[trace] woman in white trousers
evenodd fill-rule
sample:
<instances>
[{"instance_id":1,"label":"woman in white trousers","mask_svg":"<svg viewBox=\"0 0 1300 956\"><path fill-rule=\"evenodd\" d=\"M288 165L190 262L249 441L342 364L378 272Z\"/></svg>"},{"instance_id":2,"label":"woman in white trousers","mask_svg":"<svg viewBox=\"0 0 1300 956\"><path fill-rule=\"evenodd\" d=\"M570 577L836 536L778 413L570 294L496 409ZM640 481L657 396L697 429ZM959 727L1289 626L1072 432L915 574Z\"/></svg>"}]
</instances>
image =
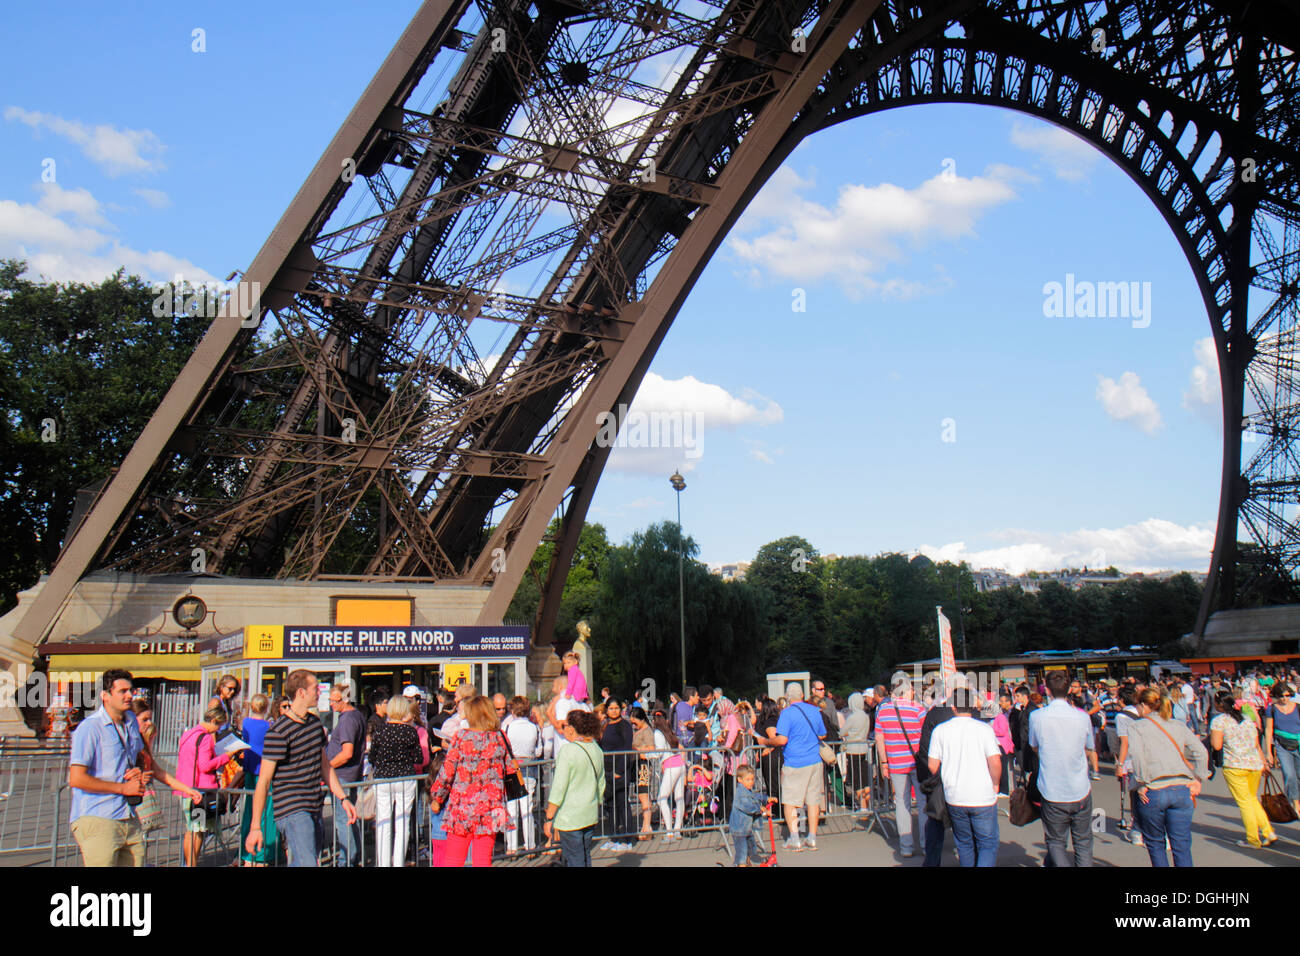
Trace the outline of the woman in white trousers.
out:
<instances>
[{"instance_id":1,"label":"woman in white trousers","mask_svg":"<svg viewBox=\"0 0 1300 956\"><path fill-rule=\"evenodd\" d=\"M521 696L515 696L508 703L509 714L503 726L513 756L521 763L535 759L541 755L542 743L540 728L530 718L530 708L528 700ZM536 824L534 810L534 794L537 783L537 766L523 766L521 770L527 792L524 797L506 802L506 809L514 826L505 833L507 853L515 853L519 846L519 837L522 832L524 850L532 850L536 845Z\"/></svg>"},{"instance_id":2,"label":"woman in white trousers","mask_svg":"<svg viewBox=\"0 0 1300 956\"><path fill-rule=\"evenodd\" d=\"M374 773L376 862L379 867L400 867L405 865L411 812L416 792L415 768L422 760L419 736L413 722L414 713L411 699L403 696L393 696L388 702L386 722L375 729L371 739L370 758Z\"/></svg>"},{"instance_id":3,"label":"woman in white trousers","mask_svg":"<svg viewBox=\"0 0 1300 956\"><path fill-rule=\"evenodd\" d=\"M654 723L654 738L656 750L661 752L661 781L657 800L666 841L680 839L685 807L685 786L686 766L685 759L679 748L679 743L667 720L661 716L656 716ZM668 798L671 793L675 806L671 815Z\"/></svg>"}]
</instances>

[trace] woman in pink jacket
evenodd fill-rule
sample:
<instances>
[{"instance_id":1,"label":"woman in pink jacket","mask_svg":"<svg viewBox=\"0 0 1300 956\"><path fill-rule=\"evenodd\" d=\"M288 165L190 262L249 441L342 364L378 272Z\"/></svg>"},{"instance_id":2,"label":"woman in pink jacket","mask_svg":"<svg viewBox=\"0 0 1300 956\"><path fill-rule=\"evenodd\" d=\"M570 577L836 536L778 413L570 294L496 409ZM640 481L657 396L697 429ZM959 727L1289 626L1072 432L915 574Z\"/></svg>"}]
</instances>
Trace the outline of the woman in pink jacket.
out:
<instances>
[{"instance_id":1,"label":"woman in pink jacket","mask_svg":"<svg viewBox=\"0 0 1300 956\"><path fill-rule=\"evenodd\" d=\"M215 735L228 719L224 709L215 705L206 711L203 721L183 734L178 747L176 778L185 785L200 790L215 790L219 788L216 772L229 760L229 754L217 754L215 748ZM195 867L205 834L216 832L217 820L208 818L199 805L190 796L180 795L182 815L186 825L183 846L184 866Z\"/></svg>"}]
</instances>

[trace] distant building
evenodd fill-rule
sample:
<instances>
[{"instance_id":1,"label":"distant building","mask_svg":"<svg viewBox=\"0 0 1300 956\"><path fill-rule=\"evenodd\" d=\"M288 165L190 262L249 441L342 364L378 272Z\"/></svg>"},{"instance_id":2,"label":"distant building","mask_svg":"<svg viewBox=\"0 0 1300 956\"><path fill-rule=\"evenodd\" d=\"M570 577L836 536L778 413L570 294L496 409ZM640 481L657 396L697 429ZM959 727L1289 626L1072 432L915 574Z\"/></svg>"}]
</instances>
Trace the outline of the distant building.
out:
<instances>
[{"instance_id":1,"label":"distant building","mask_svg":"<svg viewBox=\"0 0 1300 956\"><path fill-rule=\"evenodd\" d=\"M1001 569L986 568L971 572L976 591L982 593L1018 584L1026 593L1037 593L1046 582L1054 581L1075 591L1088 586L1109 587L1131 580L1144 580L1167 581L1180 574L1186 573L1199 584L1204 585L1207 575L1202 572L1187 572L1168 570L1156 572L1111 575L1092 572L1087 569L1063 569L1046 572L1033 571L1022 575L1013 575Z\"/></svg>"},{"instance_id":2,"label":"distant building","mask_svg":"<svg viewBox=\"0 0 1300 956\"><path fill-rule=\"evenodd\" d=\"M713 566L710 567L710 572L720 577L725 581L744 581L747 570L750 566L751 562L738 562Z\"/></svg>"}]
</instances>

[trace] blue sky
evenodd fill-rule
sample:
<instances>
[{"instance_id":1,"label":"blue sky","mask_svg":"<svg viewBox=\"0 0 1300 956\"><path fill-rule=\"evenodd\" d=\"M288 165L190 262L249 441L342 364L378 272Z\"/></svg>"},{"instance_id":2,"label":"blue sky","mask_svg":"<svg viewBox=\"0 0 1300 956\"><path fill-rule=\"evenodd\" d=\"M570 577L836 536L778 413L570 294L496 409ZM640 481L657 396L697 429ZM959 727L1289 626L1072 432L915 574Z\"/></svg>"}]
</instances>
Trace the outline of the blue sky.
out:
<instances>
[{"instance_id":1,"label":"blue sky","mask_svg":"<svg viewBox=\"0 0 1300 956\"><path fill-rule=\"evenodd\" d=\"M1015 569L1099 562L1133 569L1206 568L1217 506L1220 431L1209 326L1188 266L1167 226L1135 184L1091 148L1037 120L990 108L935 106L895 111L842 124L806 140L769 184L708 267L665 341L634 407L699 413L702 455L688 458L682 449L617 449L590 510L616 540L675 511L667 475L684 467L683 521L709 563L750 559L763 542L800 533L825 553L915 551ZM149 3L11 9L0 45L5 80L0 117L0 256L23 255L54 278L95 279L118 267L163 280L177 271L220 278L248 264L418 4L386 0L361 14L353 4ZM1045 317L1044 285L1080 281L1150 283L1149 319ZM205 30L206 53L191 51L194 28ZM56 162L55 183L40 181L46 158ZM801 289L806 310L791 309Z\"/></svg>"}]
</instances>

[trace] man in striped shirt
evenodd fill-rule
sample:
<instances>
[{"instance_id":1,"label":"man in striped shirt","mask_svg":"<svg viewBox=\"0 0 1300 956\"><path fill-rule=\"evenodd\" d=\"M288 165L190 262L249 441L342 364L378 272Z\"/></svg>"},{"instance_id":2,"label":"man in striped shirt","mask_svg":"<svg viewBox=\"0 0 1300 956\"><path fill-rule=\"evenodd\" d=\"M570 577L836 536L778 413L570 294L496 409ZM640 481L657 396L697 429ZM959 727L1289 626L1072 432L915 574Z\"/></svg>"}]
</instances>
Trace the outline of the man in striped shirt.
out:
<instances>
[{"instance_id":1,"label":"man in striped shirt","mask_svg":"<svg viewBox=\"0 0 1300 956\"><path fill-rule=\"evenodd\" d=\"M325 780L335 800L340 802L349 826L357 822L356 810L346 795L326 754L327 735L316 713L318 697L318 679L308 670L295 670L286 677L285 694L291 698L291 707L267 732L261 759L261 768L253 801L252 820L245 848L250 855L261 850L264 840L260 824L268 793L273 784L273 812L281 843L288 848L290 867L315 867L318 863L318 838L322 806L321 783Z\"/></svg>"},{"instance_id":2,"label":"man in striped shirt","mask_svg":"<svg viewBox=\"0 0 1300 956\"><path fill-rule=\"evenodd\" d=\"M875 741L880 764L893 789L896 821L899 833L901 857L911 857L914 853L912 822L913 790L919 795L915 757L919 745L925 709L914 700L915 692L911 680L900 672L893 683L891 697L877 708ZM924 823L923 802L917 800L918 823ZM924 829L920 827L920 850L925 851Z\"/></svg>"}]
</instances>

